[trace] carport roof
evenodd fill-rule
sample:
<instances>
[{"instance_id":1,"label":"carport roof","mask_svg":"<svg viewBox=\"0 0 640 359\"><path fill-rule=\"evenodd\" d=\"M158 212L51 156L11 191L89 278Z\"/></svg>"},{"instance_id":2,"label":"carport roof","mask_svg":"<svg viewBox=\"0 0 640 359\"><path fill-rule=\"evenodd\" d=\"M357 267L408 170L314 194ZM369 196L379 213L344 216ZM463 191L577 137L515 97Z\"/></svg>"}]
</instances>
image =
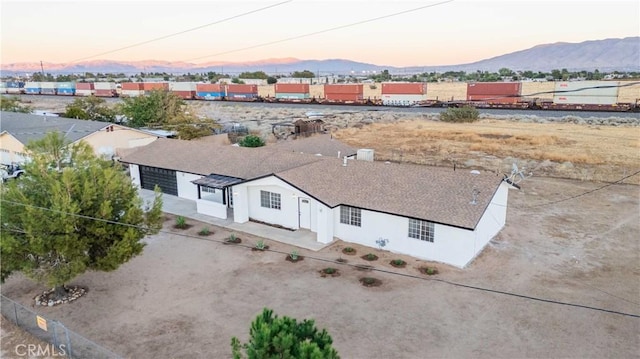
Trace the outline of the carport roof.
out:
<instances>
[{"instance_id":1,"label":"carport roof","mask_svg":"<svg viewBox=\"0 0 640 359\"><path fill-rule=\"evenodd\" d=\"M239 183L243 181L243 179L234 177L226 176L215 174L211 174L207 176L190 182L198 185L215 188L222 189L228 186Z\"/></svg>"}]
</instances>

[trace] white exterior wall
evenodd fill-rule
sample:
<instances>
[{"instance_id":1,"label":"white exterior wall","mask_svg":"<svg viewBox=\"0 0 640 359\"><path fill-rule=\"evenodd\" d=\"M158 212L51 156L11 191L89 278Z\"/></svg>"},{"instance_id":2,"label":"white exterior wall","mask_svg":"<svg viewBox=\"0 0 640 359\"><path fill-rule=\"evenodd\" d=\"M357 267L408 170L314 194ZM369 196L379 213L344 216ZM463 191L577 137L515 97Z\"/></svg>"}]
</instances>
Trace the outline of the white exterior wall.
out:
<instances>
[{"instance_id":1,"label":"white exterior wall","mask_svg":"<svg viewBox=\"0 0 640 359\"><path fill-rule=\"evenodd\" d=\"M318 227L318 215L321 207L324 214L330 210L311 197L275 177L269 177L238 185L233 187L234 205L234 222L244 223L250 218L281 226L292 229L300 229L299 225L298 204L299 198L305 198L309 200L310 204L310 230L317 233ZM281 204L281 210L261 207L260 191L262 190L280 194ZM326 232L323 236L323 240L330 236ZM331 233L330 237L332 240L333 236Z\"/></svg>"},{"instance_id":2,"label":"white exterior wall","mask_svg":"<svg viewBox=\"0 0 640 359\"><path fill-rule=\"evenodd\" d=\"M197 175L176 171L177 183L178 197L183 198L194 200L198 200L198 192L197 185L191 182L191 181L202 178L202 175Z\"/></svg>"},{"instance_id":3,"label":"white exterior wall","mask_svg":"<svg viewBox=\"0 0 640 359\"><path fill-rule=\"evenodd\" d=\"M332 242L334 239L334 226L333 209L330 208L321 203L316 203L316 226L314 231L317 233L317 241L326 244ZM316 201L312 199L312 201Z\"/></svg>"},{"instance_id":4,"label":"white exterior wall","mask_svg":"<svg viewBox=\"0 0 640 359\"><path fill-rule=\"evenodd\" d=\"M140 178L139 165L135 164L129 164L130 177L131 177L133 184L134 184L139 188L141 188L141 182Z\"/></svg>"},{"instance_id":5,"label":"white exterior wall","mask_svg":"<svg viewBox=\"0 0 640 359\"><path fill-rule=\"evenodd\" d=\"M225 219L227 218L227 209L226 205L208 200L201 199L197 199L196 202L197 208L197 212L206 215L218 218Z\"/></svg>"},{"instance_id":6,"label":"white exterior wall","mask_svg":"<svg viewBox=\"0 0 640 359\"><path fill-rule=\"evenodd\" d=\"M421 259L446 263L459 267L465 266L474 256L473 249L474 235L473 231L438 224L434 225L434 243L408 237L408 228L409 222L408 218L364 210L361 211L361 227L352 226L340 223L340 207L335 207L333 212L335 236L345 241L359 244L378 249L376 242L379 238L389 239L384 249L395 253L406 254Z\"/></svg>"}]
</instances>

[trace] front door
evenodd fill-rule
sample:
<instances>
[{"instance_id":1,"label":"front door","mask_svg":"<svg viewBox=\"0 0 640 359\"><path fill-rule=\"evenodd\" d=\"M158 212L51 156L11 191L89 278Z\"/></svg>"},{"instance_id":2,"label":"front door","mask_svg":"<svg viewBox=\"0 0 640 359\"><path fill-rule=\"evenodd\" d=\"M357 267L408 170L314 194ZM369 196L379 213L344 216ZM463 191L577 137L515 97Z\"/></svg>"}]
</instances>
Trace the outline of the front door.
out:
<instances>
[{"instance_id":1,"label":"front door","mask_svg":"<svg viewBox=\"0 0 640 359\"><path fill-rule=\"evenodd\" d=\"M310 201L308 198L299 198L299 227L302 228L310 229L311 220Z\"/></svg>"}]
</instances>

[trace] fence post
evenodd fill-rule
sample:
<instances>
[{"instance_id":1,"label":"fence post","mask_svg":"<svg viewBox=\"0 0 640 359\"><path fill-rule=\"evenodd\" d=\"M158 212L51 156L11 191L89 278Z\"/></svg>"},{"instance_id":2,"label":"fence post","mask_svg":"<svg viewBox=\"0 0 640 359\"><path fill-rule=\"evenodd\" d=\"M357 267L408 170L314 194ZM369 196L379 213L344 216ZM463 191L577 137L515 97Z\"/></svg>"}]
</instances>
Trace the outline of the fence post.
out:
<instances>
[{"instance_id":1,"label":"fence post","mask_svg":"<svg viewBox=\"0 0 640 359\"><path fill-rule=\"evenodd\" d=\"M18 320L17 309L17 303L15 302L13 302L14 314L15 318L15 322L17 326L20 326L20 324Z\"/></svg>"},{"instance_id":2,"label":"fence post","mask_svg":"<svg viewBox=\"0 0 640 359\"><path fill-rule=\"evenodd\" d=\"M69 358L73 358L72 351L68 330L65 326L61 326L64 328L66 338L67 348L67 354Z\"/></svg>"},{"instance_id":3,"label":"fence post","mask_svg":"<svg viewBox=\"0 0 640 359\"><path fill-rule=\"evenodd\" d=\"M58 347L57 329L57 321L53 321L50 323L54 324L52 325L53 329L53 337L54 343L53 343L55 347Z\"/></svg>"}]
</instances>

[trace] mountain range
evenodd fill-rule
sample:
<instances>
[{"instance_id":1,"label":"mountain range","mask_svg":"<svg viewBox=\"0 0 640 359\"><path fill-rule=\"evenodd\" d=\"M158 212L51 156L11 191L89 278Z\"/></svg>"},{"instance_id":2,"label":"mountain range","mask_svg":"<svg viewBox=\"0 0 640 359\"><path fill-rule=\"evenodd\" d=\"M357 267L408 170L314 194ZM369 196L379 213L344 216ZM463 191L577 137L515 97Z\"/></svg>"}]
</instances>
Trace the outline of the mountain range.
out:
<instances>
[{"instance_id":1,"label":"mountain range","mask_svg":"<svg viewBox=\"0 0 640 359\"><path fill-rule=\"evenodd\" d=\"M147 61L122 61L98 60L67 64L43 63L42 67L46 73L80 73L91 72L136 74L142 72L164 72L168 73L207 72L211 71L220 73L233 74L244 72L263 71L270 74L283 74L306 70L317 72L321 75L359 73L366 71L378 71L387 70L392 73L410 73L460 71L470 72L477 71L496 71L503 67L515 70L548 71L565 68L571 71L585 70L590 71L597 69L602 72L616 71L640 71L640 37L628 37L571 43L562 42L540 45L527 49L471 63L454 65L398 67L372 64L341 59L313 60L301 60L293 58L268 59L251 62L212 62L200 64L151 60ZM41 71L41 62L0 64L3 75L18 73Z\"/></svg>"}]
</instances>

